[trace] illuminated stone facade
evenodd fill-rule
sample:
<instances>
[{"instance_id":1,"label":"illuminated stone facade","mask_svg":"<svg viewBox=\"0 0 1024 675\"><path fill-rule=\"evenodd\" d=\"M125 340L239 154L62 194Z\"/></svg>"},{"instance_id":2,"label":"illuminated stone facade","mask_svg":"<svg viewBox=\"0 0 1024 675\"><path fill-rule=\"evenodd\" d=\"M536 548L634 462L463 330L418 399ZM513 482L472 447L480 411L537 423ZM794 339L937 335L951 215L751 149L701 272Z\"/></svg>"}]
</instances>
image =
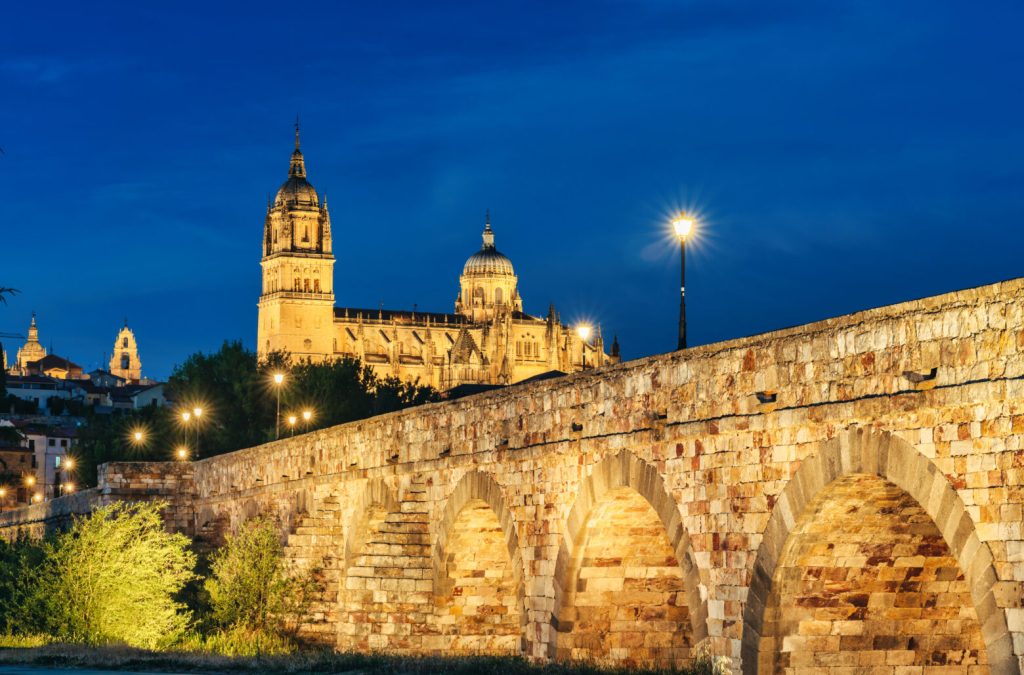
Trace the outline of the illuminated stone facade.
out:
<instances>
[{"instance_id":1,"label":"illuminated stone facade","mask_svg":"<svg viewBox=\"0 0 1024 675\"><path fill-rule=\"evenodd\" d=\"M257 343L260 356L283 349L295 359L320 360L355 356L384 378L390 376L446 389L465 384L510 384L553 371L568 373L619 361L617 343L607 355L600 330L584 341L572 327L563 324L552 305L544 319L524 313L512 262L497 250L489 217L485 223L482 249L468 258L462 273L454 313L440 313L335 307L331 223L327 205L308 181L297 130L288 178L267 209L263 236L262 293L259 303Z\"/></svg>"},{"instance_id":2,"label":"illuminated stone facade","mask_svg":"<svg viewBox=\"0 0 1024 675\"><path fill-rule=\"evenodd\" d=\"M138 347L134 333L128 326L126 322L124 327L120 330L115 340L109 364L109 372L115 376L123 379L129 383L138 383L141 379L141 361Z\"/></svg>"}]
</instances>

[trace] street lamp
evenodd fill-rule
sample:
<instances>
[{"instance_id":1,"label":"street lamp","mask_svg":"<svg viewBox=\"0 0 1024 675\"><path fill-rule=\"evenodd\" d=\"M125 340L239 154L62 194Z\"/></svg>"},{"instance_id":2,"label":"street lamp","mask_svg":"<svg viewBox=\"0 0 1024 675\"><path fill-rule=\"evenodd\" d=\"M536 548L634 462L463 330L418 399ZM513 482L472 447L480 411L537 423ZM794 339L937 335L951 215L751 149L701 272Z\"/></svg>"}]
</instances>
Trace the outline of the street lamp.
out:
<instances>
[{"instance_id":1,"label":"street lamp","mask_svg":"<svg viewBox=\"0 0 1024 675\"><path fill-rule=\"evenodd\" d=\"M294 428L298 420L297 416L293 414L288 416L287 420L290 428L290 435L294 437Z\"/></svg>"},{"instance_id":2,"label":"street lamp","mask_svg":"<svg viewBox=\"0 0 1024 675\"><path fill-rule=\"evenodd\" d=\"M582 365L582 369L586 370L586 354L587 342L591 333L591 326L583 324L577 327L577 333L581 341Z\"/></svg>"},{"instance_id":3,"label":"street lamp","mask_svg":"<svg viewBox=\"0 0 1024 675\"><path fill-rule=\"evenodd\" d=\"M276 388L276 408L275 431L275 438L280 439L280 421L281 417L280 406L280 400L281 388L284 382L285 377L283 373L279 372L273 374L273 382Z\"/></svg>"},{"instance_id":4,"label":"street lamp","mask_svg":"<svg viewBox=\"0 0 1024 675\"><path fill-rule=\"evenodd\" d=\"M175 453L178 460L183 461L188 458L188 448L183 445L177 448Z\"/></svg>"},{"instance_id":5,"label":"street lamp","mask_svg":"<svg viewBox=\"0 0 1024 675\"><path fill-rule=\"evenodd\" d=\"M680 212L678 216L672 220L672 225L680 243L681 252L680 303L678 338L678 349L685 349L687 345L685 307L685 273L686 241L693 229L695 222L694 218L685 212Z\"/></svg>"},{"instance_id":6,"label":"street lamp","mask_svg":"<svg viewBox=\"0 0 1024 675\"><path fill-rule=\"evenodd\" d=\"M195 420L195 449L196 457L200 456L199 455L200 421L204 411L202 407L197 406L193 408L192 413Z\"/></svg>"},{"instance_id":7,"label":"street lamp","mask_svg":"<svg viewBox=\"0 0 1024 675\"><path fill-rule=\"evenodd\" d=\"M311 421L313 416L313 411L310 409L305 409L302 413L302 417L304 421L304 427L308 430Z\"/></svg>"}]
</instances>

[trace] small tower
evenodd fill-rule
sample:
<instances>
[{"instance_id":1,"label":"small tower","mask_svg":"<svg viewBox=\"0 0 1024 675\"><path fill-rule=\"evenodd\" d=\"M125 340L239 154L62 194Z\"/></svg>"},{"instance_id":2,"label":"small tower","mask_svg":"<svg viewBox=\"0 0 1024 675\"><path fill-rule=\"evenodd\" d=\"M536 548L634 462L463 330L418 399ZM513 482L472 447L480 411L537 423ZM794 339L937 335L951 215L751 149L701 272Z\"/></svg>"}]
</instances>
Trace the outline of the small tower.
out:
<instances>
[{"instance_id":1,"label":"small tower","mask_svg":"<svg viewBox=\"0 0 1024 675\"><path fill-rule=\"evenodd\" d=\"M109 371L114 375L132 383L138 383L141 379L141 361L135 335L129 328L126 320L124 326L117 335L109 364Z\"/></svg>"},{"instance_id":2,"label":"small tower","mask_svg":"<svg viewBox=\"0 0 1024 675\"><path fill-rule=\"evenodd\" d=\"M33 312L26 342L18 351L16 361L16 365L19 374L26 374L28 364L39 360L47 355L47 349L39 342L39 332L36 323L36 314Z\"/></svg>"}]
</instances>

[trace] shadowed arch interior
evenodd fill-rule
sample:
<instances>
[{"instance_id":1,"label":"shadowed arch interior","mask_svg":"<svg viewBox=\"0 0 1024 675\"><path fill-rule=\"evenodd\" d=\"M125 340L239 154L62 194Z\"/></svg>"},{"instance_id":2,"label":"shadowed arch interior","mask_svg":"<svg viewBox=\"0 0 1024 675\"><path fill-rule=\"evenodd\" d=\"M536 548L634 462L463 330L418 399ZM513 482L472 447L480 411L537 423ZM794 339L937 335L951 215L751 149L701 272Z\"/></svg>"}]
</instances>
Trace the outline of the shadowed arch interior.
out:
<instances>
[{"instance_id":1,"label":"shadowed arch interior","mask_svg":"<svg viewBox=\"0 0 1024 675\"><path fill-rule=\"evenodd\" d=\"M553 656L564 660L575 656L623 663L645 654L664 664L666 660L681 666L692 656L690 648L706 638L707 607L700 595L701 582L678 507L655 468L625 451L597 463L591 474L583 480L577 498L570 511L556 563L554 579L555 612L552 620L560 639L552 644ZM602 638L603 647L593 642L606 631L621 633L619 637ZM597 610L576 611L575 602L581 601ZM688 633L682 640L669 634L680 629ZM598 567L618 567L617 571L601 572ZM643 633L658 634L656 638L646 639ZM621 573L621 584L611 575ZM596 581L586 581L583 576L593 577Z\"/></svg>"},{"instance_id":2,"label":"shadowed arch interior","mask_svg":"<svg viewBox=\"0 0 1024 675\"><path fill-rule=\"evenodd\" d=\"M436 620L441 637L439 649L455 653L521 653L525 648L525 610L522 562L515 525L499 485L487 474L471 471L460 479L446 503L439 525L433 559Z\"/></svg>"},{"instance_id":3,"label":"shadowed arch interior","mask_svg":"<svg viewBox=\"0 0 1024 675\"><path fill-rule=\"evenodd\" d=\"M875 518L889 534L875 537L877 560L871 566L866 559L861 567L893 578L877 580L869 587L892 591L887 597L864 595L862 603L923 604L951 603L952 594L942 599L934 593L949 589L960 592L964 616L978 624L991 673L1020 673L1003 611L997 604L993 590L997 580L989 547L981 542L958 494L934 464L904 441L890 435L853 429L822 445L820 451L806 459L777 499L754 564L744 615L741 653L743 673L753 675L760 666L768 670L779 664L761 650L782 650L778 610L780 589L772 587L802 574L801 567L836 558L837 546L846 545L849 553L862 547L848 533ZM828 492L849 490L848 482L862 481L860 505L854 497L848 501L846 522L838 524L831 544L824 540L817 545L803 533L810 527L800 518L811 509L837 509ZM902 642L883 636L870 649L892 643L904 653L916 645L909 636ZM956 579L932 580L928 569L943 569L942 575L953 575L952 567L962 574L962 588ZM846 584L848 563L832 564L837 584ZM911 576L895 568L920 563L924 572ZM892 617L913 616L915 608L907 607L905 612L890 612ZM789 650L801 646L800 635L790 636ZM912 547L916 553L899 563L894 559ZM886 525L878 518L894 513L903 514ZM802 579L803 589L813 589L818 582L814 579ZM831 630L864 631L864 627L851 625ZM859 622L868 611L866 604L864 609L850 616ZM852 602L836 608L840 612L856 608ZM782 632L801 629L797 624L781 627ZM895 597L901 592L916 592L916 597ZM856 519L856 510L862 510L861 523ZM907 654L887 659L913 658ZM922 584L935 582L924 591ZM812 627L824 632L823 624ZM810 541L811 546L794 551ZM818 602L832 602L831 596Z\"/></svg>"}]
</instances>

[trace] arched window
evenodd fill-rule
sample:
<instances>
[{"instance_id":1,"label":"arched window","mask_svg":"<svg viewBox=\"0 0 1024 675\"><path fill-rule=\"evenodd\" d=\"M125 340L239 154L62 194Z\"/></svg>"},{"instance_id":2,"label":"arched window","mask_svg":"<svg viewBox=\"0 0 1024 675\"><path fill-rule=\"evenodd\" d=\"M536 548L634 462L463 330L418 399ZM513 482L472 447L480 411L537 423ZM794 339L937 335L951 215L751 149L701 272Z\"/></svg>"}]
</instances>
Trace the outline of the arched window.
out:
<instances>
[{"instance_id":1,"label":"arched window","mask_svg":"<svg viewBox=\"0 0 1024 675\"><path fill-rule=\"evenodd\" d=\"M129 354L123 353L121 356L121 369L127 370L130 366L130 359Z\"/></svg>"},{"instance_id":2,"label":"arched window","mask_svg":"<svg viewBox=\"0 0 1024 675\"><path fill-rule=\"evenodd\" d=\"M499 287L495 289L495 303L499 305L503 303L503 293L502 288Z\"/></svg>"},{"instance_id":3,"label":"arched window","mask_svg":"<svg viewBox=\"0 0 1024 675\"><path fill-rule=\"evenodd\" d=\"M304 284L303 288L305 292L310 292L311 288L310 284L310 280L309 278L305 278L304 280Z\"/></svg>"},{"instance_id":4,"label":"arched window","mask_svg":"<svg viewBox=\"0 0 1024 675\"><path fill-rule=\"evenodd\" d=\"M128 346L128 338L126 337L124 337L122 341L122 346L125 348L129 347Z\"/></svg>"},{"instance_id":5,"label":"arched window","mask_svg":"<svg viewBox=\"0 0 1024 675\"><path fill-rule=\"evenodd\" d=\"M320 284L320 280L317 278L313 280L313 286L314 292L319 293L321 292Z\"/></svg>"},{"instance_id":6,"label":"arched window","mask_svg":"<svg viewBox=\"0 0 1024 675\"><path fill-rule=\"evenodd\" d=\"M294 281L293 289L296 291L300 290L301 288L300 278L295 276Z\"/></svg>"},{"instance_id":7,"label":"arched window","mask_svg":"<svg viewBox=\"0 0 1024 675\"><path fill-rule=\"evenodd\" d=\"M484 288L478 287L473 289L473 305L482 305L484 300Z\"/></svg>"}]
</instances>

